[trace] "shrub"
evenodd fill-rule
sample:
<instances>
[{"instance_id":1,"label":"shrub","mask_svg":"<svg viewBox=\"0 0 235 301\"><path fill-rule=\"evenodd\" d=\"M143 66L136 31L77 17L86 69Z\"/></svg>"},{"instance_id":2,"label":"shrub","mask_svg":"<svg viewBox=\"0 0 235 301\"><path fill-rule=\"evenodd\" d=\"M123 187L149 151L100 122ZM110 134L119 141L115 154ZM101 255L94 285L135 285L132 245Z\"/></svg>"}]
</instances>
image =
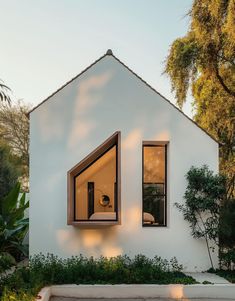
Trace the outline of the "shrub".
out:
<instances>
[{"instance_id":1,"label":"shrub","mask_svg":"<svg viewBox=\"0 0 235 301\"><path fill-rule=\"evenodd\" d=\"M18 268L15 273L4 278L0 279L0 291L20 293L27 292L34 295L43 287L47 285L58 284L119 284L123 283L130 284L138 283L167 284L172 284L176 283L185 284L191 284L196 283L194 279L182 273L182 267L174 257L170 262L158 256L150 259L143 255L137 255L132 259L127 256L119 256L111 258L101 257L98 260L92 257L88 258L81 256L77 256L66 259L62 259L51 254L46 256L39 254L30 259L29 267Z\"/></svg>"},{"instance_id":2,"label":"shrub","mask_svg":"<svg viewBox=\"0 0 235 301\"><path fill-rule=\"evenodd\" d=\"M30 259L30 277L34 277L38 278L33 280L38 283L49 284L55 283L59 284L68 283L74 283L78 284L83 283L111 283L109 284L118 283L169 283L177 276L180 278L185 275L181 272L182 266L178 264L178 263L175 257L169 262L157 256L152 259L150 259L143 255L138 255L131 259L127 256L119 256L111 258L101 257L97 260L92 257L88 258L82 256L74 257L67 259L61 259L56 256L49 254L46 256L39 254Z\"/></svg>"},{"instance_id":3,"label":"shrub","mask_svg":"<svg viewBox=\"0 0 235 301\"><path fill-rule=\"evenodd\" d=\"M191 167L186 176L188 184L184 196L185 204L175 203L176 207L182 212L185 220L189 222L192 236L195 238L204 238L206 242L208 253L212 268L213 268L213 264L211 254L211 248L209 245L209 241L213 241L217 246L219 242L218 236L219 238L220 211L222 202L224 199L226 194L225 181L225 177L218 175L214 175L212 171L210 171L206 165L200 168Z\"/></svg>"},{"instance_id":4,"label":"shrub","mask_svg":"<svg viewBox=\"0 0 235 301\"><path fill-rule=\"evenodd\" d=\"M1 301L35 301L35 294L21 290L17 292L11 291L10 291L6 289L6 291L5 289L1 298Z\"/></svg>"}]
</instances>

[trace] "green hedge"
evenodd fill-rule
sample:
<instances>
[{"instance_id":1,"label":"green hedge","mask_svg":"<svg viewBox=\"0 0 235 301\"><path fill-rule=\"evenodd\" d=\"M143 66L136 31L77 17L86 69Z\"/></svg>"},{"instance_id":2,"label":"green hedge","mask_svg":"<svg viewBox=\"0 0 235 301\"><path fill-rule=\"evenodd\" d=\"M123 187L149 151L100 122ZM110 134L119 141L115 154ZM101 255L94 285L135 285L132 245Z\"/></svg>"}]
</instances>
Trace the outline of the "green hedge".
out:
<instances>
[{"instance_id":1,"label":"green hedge","mask_svg":"<svg viewBox=\"0 0 235 301\"><path fill-rule=\"evenodd\" d=\"M24 297L26 301L31 300L30 298L42 287L47 285L58 284L120 284L124 283L129 284L192 284L196 283L194 279L182 273L182 265L179 265L175 257L168 261L156 255L152 260L143 255L138 255L131 259L127 256L119 256L111 258L100 257L98 260L92 257L88 258L82 256L74 257L67 259L62 259L49 253L47 256L40 254L30 258L30 263L28 268L18 268L15 273L0 280L0 288L2 296L2 300L6 301L12 292L19 293L23 296L25 291L29 295ZM13 298L8 300L18 300Z\"/></svg>"}]
</instances>

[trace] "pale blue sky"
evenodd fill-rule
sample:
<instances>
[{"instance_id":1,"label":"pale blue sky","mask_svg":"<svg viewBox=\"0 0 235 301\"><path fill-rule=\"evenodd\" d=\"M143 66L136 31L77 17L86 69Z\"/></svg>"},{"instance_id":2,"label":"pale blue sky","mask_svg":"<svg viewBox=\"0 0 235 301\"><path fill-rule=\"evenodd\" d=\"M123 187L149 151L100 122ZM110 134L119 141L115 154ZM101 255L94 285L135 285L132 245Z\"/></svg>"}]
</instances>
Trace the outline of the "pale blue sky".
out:
<instances>
[{"instance_id":1,"label":"pale blue sky","mask_svg":"<svg viewBox=\"0 0 235 301\"><path fill-rule=\"evenodd\" d=\"M108 48L112 49L114 54L162 94L174 103L174 98L170 86L170 82L166 75L162 75L165 60L171 43L178 37L182 36L186 33L190 20L185 16L191 7L192 0L46 0L13 0L9 1L0 0L0 78L14 91L14 97L36 105L59 87L77 74L106 52ZM184 108L185 113L191 115L191 108L188 103Z\"/></svg>"}]
</instances>

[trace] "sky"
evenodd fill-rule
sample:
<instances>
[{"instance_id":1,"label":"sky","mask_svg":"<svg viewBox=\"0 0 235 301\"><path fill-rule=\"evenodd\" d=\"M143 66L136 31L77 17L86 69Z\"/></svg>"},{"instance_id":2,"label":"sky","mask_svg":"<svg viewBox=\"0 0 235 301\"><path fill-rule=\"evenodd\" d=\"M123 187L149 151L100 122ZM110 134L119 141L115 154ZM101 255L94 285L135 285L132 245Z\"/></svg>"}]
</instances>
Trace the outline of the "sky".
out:
<instances>
[{"instance_id":1,"label":"sky","mask_svg":"<svg viewBox=\"0 0 235 301\"><path fill-rule=\"evenodd\" d=\"M186 15L191 7L192 0L46 0L13 0L9 1L0 0L0 79L11 88L14 100L21 99L35 106L44 99L106 52L110 48L117 57L169 100L175 103L174 95L171 91L170 79L163 73L165 60L171 44L176 38L184 36L189 26L189 19ZM188 115L192 117L191 96L182 110Z\"/></svg>"}]
</instances>

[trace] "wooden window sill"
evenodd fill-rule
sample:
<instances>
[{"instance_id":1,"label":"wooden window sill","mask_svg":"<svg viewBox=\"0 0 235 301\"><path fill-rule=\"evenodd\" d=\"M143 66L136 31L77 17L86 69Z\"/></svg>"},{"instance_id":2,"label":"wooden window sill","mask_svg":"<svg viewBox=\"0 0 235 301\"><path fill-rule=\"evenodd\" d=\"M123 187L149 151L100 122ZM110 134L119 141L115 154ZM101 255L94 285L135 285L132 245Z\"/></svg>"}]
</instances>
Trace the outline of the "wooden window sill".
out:
<instances>
[{"instance_id":1,"label":"wooden window sill","mask_svg":"<svg viewBox=\"0 0 235 301\"><path fill-rule=\"evenodd\" d=\"M98 221L72 221L68 223L68 225L72 225L78 227L84 228L85 227L95 228L99 227L110 226L120 225L120 221L111 221L113 220L107 221L100 221L96 220Z\"/></svg>"}]
</instances>

